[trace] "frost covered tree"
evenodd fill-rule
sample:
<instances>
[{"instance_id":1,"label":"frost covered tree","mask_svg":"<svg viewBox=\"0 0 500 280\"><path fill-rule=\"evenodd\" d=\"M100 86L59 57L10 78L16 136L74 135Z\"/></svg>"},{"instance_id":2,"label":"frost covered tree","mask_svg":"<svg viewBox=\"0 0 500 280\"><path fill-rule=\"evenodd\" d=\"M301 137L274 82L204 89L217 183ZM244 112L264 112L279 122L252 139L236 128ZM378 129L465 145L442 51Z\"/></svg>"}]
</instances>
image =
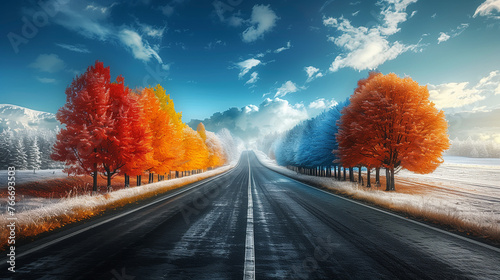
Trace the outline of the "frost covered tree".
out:
<instances>
[{"instance_id":1,"label":"frost covered tree","mask_svg":"<svg viewBox=\"0 0 500 280\"><path fill-rule=\"evenodd\" d=\"M27 137L28 140L26 141L28 144L26 148L27 158L27 169L32 170L40 169L41 167L41 154L40 149L38 143L38 138L35 136L30 136L32 137Z\"/></svg>"},{"instance_id":2,"label":"frost covered tree","mask_svg":"<svg viewBox=\"0 0 500 280\"><path fill-rule=\"evenodd\" d=\"M13 138L14 140L13 132L10 130L4 130L0 135L0 169L3 170L7 170L8 168L11 164L13 155L12 150L13 152Z\"/></svg>"},{"instance_id":3,"label":"frost covered tree","mask_svg":"<svg viewBox=\"0 0 500 280\"><path fill-rule=\"evenodd\" d=\"M10 165L13 165L16 169L20 170L24 170L28 168L27 153L23 138L19 137L15 137L17 138L13 140L13 143L11 153L11 157L12 157Z\"/></svg>"}]
</instances>

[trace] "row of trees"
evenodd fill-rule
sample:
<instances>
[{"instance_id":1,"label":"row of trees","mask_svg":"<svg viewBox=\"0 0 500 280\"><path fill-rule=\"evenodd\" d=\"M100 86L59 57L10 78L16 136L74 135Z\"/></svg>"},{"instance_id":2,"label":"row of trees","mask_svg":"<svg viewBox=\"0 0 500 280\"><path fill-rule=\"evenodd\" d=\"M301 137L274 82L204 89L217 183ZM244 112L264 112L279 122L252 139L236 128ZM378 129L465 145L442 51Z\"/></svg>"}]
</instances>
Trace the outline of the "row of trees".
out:
<instances>
[{"instance_id":1,"label":"row of trees","mask_svg":"<svg viewBox=\"0 0 500 280\"><path fill-rule=\"evenodd\" d=\"M484 141L478 140L473 140L470 136L465 140L461 140L457 138L451 140L451 145L450 150L446 151L446 155L455 156L459 156L477 158L500 158L500 143L498 143L493 140Z\"/></svg>"},{"instance_id":2,"label":"row of trees","mask_svg":"<svg viewBox=\"0 0 500 280\"><path fill-rule=\"evenodd\" d=\"M140 176L145 172L149 173L149 182L153 180L154 174L158 174L160 179L171 171L199 170L222 165L228 161L228 155L221 140L214 133L206 131L201 123L195 131L182 122L181 113L176 112L173 102L160 85L133 91L124 85L124 78L120 76L114 82L110 82L110 69L97 60L94 66L90 66L84 74L77 76L66 90L66 103L55 116L65 126L57 136L52 159L64 162L67 166L64 171L73 174L91 174L93 178L93 190L97 191L97 177L99 172L108 178L108 188L114 175L124 173L128 185L130 175L138 176L138 184L140 184Z\"/></svg>"},{"instance_id":3,"label":"row of trees","mask_svg":"<svg viewBox=\"0 0 500 280\"><path fill-rule=\"evenodd\" d=\"M431 173L442 163L442 154L450 146L447 131L447 124L443 111L438 111L429 99L429 93L426 86L420 86L410 78L400 78L394 74L383 75L372 71L368 78L360 80L357 87L348 101L341 103L314 119L303 122L286 133L276 142L273 150L278 164L298 168L310 168L340 166L346 168L350 169L350 179L353 180L353 168L358 167L360 180L362 167L368 169L368 183L372 169L377 170L377 182L379 168L386 168L386 190L395 190L394 175L399 169L404 168L417 173ZM340 179L340 167L338 172L334 172Z\"/></svg>"},{"instance_id":4,"label":"row of trees","mask_svg":"<svg viewBox=\"0 0 500 280\"><path fill-rule=\"evenodd\" d=\"M51 159L52 147L55 141L57 130L4 130L0 135L0 170L5 170L10 166L14 166L18 170L32 170L45 169L62 168L62 164Z\"/></svg>"}]
</instances>

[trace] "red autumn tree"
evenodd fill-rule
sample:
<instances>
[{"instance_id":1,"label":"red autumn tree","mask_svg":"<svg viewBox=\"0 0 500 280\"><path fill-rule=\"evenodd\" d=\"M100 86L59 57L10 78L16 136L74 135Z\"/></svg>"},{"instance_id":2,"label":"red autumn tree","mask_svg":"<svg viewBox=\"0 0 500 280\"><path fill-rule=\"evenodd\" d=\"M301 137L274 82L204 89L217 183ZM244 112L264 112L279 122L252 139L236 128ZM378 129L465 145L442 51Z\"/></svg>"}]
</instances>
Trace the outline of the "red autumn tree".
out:
<instances>
[{"instance_id":1,"label":"red autumn tree","mask_svg":"<svg viewBox=\"0 0 500 280\"><path fill-rule=\"evenodd\" d=\"M110 94L111 102L110 111L115 121L114 128L108 136L108 141L105 142L107 151L107 156L103 164L104 173L107 177L108 181L108 188L111 184L111 179L115 174L120 173L130 175L142 174L143 163L152 149L150 143L150 133L145 124L143 112L136 99L131 93L130 89L124 85L124 81L123 77L119 76L116 81L110 85ZM128 182L128 176L126 178Z\"/></svg>"},{"instance_id":2,"label":"red autumn tree","mask_svg":"<svg viewBox=\"0 0 500 280\"><path fill-rule=\"evenodd\" d=\"M429 93L426 86L420 86L410 78L400 78L394 74L383 75L379 73L372 73L367 79L360 81L356 90L350 100L350 105L343 110L337 139L339 146L339 154L341 162L348 166L362 165L372 167L380 166L386 168L387 190L395 190L394 173L403 168L414 172L423 174L433 172L442 162L442 153L449 148L449 141L447 133L447 124L443 111L438 111L435 106L429 99Z\"/></svg>"},{"instance_id":3,"label":"red autumn tree","mask_svg":"<svg viewBox=\"0 0 500 280\"><path fill-rule=\"evenodd\" d=\"M110 106L111 106L109 89L110 83L110 76L109 67L104 67L102 62L97 61L94 66L90 66L85 73L75 78L72 83L66 90L66 104L57 112L56 117L65 127L60 130L54 148L52 159L65 162L67 168L63 171L74 174L91 174L93 177L93 192L97 191L97 178L98 172L102 170L103 164L107 156L104 146L114 128L115 121L110 113Z\"/></svg>"}]
</instances>

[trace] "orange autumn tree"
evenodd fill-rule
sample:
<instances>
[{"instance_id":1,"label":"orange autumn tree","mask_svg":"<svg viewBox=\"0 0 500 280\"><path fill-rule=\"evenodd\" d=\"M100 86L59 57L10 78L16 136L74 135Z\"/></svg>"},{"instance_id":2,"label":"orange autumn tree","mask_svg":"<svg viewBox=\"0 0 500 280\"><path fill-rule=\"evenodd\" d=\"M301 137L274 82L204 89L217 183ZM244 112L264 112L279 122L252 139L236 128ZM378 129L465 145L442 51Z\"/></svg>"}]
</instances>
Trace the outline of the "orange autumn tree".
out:
<instances>
[{"instance_id":1,"label":"orange autumn tree","mask_svg":"<svg viewBox=\"0 0 500 280\"><path fill-rule=\"evenodd\" d=\"M387 180L386 190L395 190L394 174L400 169L404 168L410 171L422 174L433 172L442 162L442 153L450 146L447 131L447 124L443 111L438 111L435 106L429 99L429 93L426 86L420 86L409 77L401 78L394 74L385 75L378 73L372 73L368 78L360 82L355 92L350 99L350 105L343 109L339 125L339 131L337 135L339 146L338 152L342 163L348 166L362 165L372 167L383 167L387 170L386 182Z\"/></svg>"},{"instance_id":2,"label":"orange autumn tree","mask_svg":"<svg viewBox=\"0 0 500 280\"><path fill-rule=\"evenodd\" d=\"M152 155L145 164L144 170L150 173L149 181L151 182L152 180L153 173L163 174L171 170L174 155L170 153L171 150L169 146L173 138L173 126L167 113L161 109L159 101L152 88L144 88L140 98L140 102L144 112L146 123L151 134L151 139Z\"/></svg>"},{"instance_id":3,"label":"orange autumn tree","mask_svg":"<svg viewBox=\"0 0 500 280\"><path fill-rule=\"evenodd\" d=\"M171 139L169 143L169 149L168 153L171 155L171 160L169 164L170 170L176 170L180 168L181 162L179 159L183 158L184 151L184 147L182 142L183 134L184 127L186 126L182 121L182 113L175 111L174 103L170 96L160 84L157 84L153 89L155 95L158 99L160 107L167 114L169 118L170 124L172 127L171 135Z\"/></svg>"},{"instance_id":4,"label":"orange autumn tree","mask_svg":"<svg viewBox=\"0 0 500 280\"><path fill-rule=\"evenodd\" d=\"M190 170L202 169L206 168L208 163L209 153L205 143L199 133L190 128L191 127L186 126L183 131L183 144L185 152L184 157L182 164L181 169L185 171Z\"/></svg>"},{"instance_id":5,"label":"orange autumn tree","mask_svg":"<svg viewBox=\"0 0 500 280\"><path fill-rule=\"evenodd\" d=\"M200 122L197 127L197 132L199 133L205 144L209 153L207 164L207 167L214 167L219 166L225 163L224 152L222 147L222 143L218 137L212 132L206 130L202 122Z\"/></svg>"}]
</instances>

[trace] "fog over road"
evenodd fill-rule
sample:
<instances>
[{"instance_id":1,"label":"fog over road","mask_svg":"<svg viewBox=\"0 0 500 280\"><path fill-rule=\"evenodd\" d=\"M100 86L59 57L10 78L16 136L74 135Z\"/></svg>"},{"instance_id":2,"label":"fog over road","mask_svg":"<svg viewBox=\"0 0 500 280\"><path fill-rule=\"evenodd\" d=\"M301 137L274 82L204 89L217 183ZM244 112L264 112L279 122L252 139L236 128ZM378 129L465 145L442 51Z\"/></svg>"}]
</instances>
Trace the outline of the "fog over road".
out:
<instances>
[{"instance_id":1,"label":"fog over road","mask_svg":"<svg viewBox=\"0 0 500 280\"><path fill-rule=\"evenodd\" d=\"M268 279L275 278L298 279L500 279L500 250L495 248L418 223L308 186L274 172L261 165L252 152L244 152L238 164L232 171L165 194L154 203L144 203L136 208L98 218L17 248L16 273L8 273L4 263L0 275L2 279L124 279Z\"/></svg>"}]
</instances>

